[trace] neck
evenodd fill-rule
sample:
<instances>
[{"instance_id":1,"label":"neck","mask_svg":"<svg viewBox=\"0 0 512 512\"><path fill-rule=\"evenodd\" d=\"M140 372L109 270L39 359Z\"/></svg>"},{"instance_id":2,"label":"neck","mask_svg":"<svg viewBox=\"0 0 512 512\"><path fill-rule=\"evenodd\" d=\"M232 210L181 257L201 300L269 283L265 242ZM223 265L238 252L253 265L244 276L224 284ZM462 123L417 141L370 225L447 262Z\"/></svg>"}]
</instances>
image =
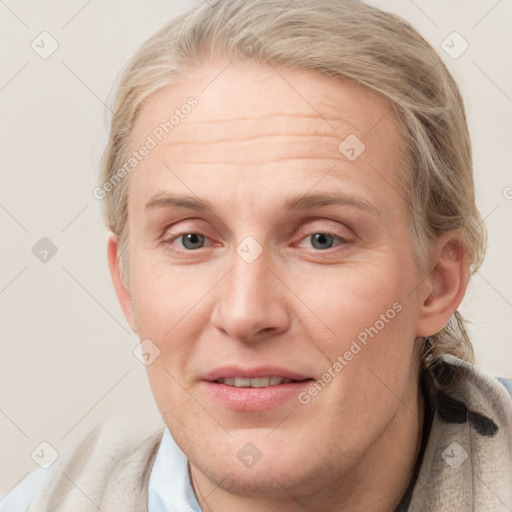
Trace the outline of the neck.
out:
<instances>
[{"instance_id":1,"label":"neck","mask_svg":"<svg viewBox=\"0 0 512 512\"><path fill-rule=\"evenodd\" d=\"M398 505L406 490L413 474L420 448L423 428L424 404L421 394L417 387L400 399L400 405L394 418L379 438L345 475L336 475L333 468L334 477L330 483L319 484L316 492L305 494L287 489L287 498L252 497L231 494L222 488L222 480L215 482L211 480L194 466L190 464L191 479L196 496L203 512L266 512L270 510L278 510L282 512L296 512L306 510L310 512L319 512L327 510L338 512L365 512L369 510L378 510L384 512L393 512Z\"/></svg>"}]
</instances>

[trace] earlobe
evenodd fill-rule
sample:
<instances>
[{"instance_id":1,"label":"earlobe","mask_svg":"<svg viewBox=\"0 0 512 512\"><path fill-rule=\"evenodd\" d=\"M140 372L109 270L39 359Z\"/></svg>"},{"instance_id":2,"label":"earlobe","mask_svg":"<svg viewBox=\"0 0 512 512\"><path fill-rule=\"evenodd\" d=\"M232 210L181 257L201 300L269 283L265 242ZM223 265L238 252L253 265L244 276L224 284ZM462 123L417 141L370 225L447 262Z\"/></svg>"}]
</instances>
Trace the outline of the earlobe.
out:
<instances>
[{"instance_id":1,"label":"earlobe","mask_svg":"<svg viewBox=\"0 0 512 512\"><path fill-rule=\"evenodd\" d=\"M425 297L421 306L416 336L423 337L437 333L445 326L462 301L466 291L469 277L467 252L457 238L450 234L446 234L438 239L436 246L433 252L432 265L432 270L429 275L428 280L430 293Z\"/></svg>"},{"instance_id":2,"label":"earlobe","mask_svg":"<svg viewBox=\"0 0 512 512\"><path fill-rule=\"evenodd\" d=\"M115 235L111 234L109 237L107 250L108 254L108 261L110 273L114 288L120 304L126 318L132 330L137 334L138 334L132 300L130 292L126 287L121 276L118 258L118 241Z\"/></svg>"}]
</instances>

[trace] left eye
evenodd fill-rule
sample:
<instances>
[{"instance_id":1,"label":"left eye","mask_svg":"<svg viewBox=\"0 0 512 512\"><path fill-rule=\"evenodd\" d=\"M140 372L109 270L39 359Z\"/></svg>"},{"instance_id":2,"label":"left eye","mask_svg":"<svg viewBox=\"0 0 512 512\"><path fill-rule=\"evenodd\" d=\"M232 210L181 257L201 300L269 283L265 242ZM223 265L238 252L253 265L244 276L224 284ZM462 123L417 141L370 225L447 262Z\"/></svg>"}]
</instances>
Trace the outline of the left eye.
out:
<instances>
[{"instance_id":1,"label":"left eye","mask_svg":"<svg viewBox=\"0 0 512 512\"><path fill-rule=\"evenodd\" d=\"M307 236L302 240L310 239L313 247L314 248L319 250L332 248L336 240L340 241L339 245L348 242L342 237L333 233L323 232L317 232Z\"/></svg>"}]
</instances>

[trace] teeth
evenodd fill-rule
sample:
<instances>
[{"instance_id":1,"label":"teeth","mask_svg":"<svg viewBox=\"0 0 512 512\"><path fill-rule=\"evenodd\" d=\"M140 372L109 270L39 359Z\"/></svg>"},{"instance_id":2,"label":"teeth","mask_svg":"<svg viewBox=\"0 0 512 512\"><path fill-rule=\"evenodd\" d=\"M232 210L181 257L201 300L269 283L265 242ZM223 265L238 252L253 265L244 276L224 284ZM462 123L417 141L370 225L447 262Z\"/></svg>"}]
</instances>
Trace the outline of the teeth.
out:
<instances>
[{"instance_id":1,"label":"teeth","mask_svg":"<svg viewBox=\"0 0 512 512\"><path fill-rule=\"evenodd\" d=\"M270 378L268 377L261 377L263 378L258 378L250 379L250 386L253 387L265 387L270 385Z\"/></svg>"},{"instance_id":2,"label":"teeth","mask_svg":"<svg viewBox=\"0 0 512 512\"><path fill-rule=\"evenodd\" d=\"M234 381L233 385L237 387L250 387L251 385L251 380L246 378L244 378L237 377L233 379L235 380Z\"/></svg>"},{"instance_id":3,"label":"teeth","mask_svg":"<svg viewBox=\"0 0 512 512\"><path fill-rule=\"evenodd\" d=\"M278 385L284 383L291 382L291 379L273 376L271 377L267 377L251 378L253 379L239 377L219 379L217 382L230 386L239 387L251 387L255 388L271 386Z\"/></svg>"}]
</instances>

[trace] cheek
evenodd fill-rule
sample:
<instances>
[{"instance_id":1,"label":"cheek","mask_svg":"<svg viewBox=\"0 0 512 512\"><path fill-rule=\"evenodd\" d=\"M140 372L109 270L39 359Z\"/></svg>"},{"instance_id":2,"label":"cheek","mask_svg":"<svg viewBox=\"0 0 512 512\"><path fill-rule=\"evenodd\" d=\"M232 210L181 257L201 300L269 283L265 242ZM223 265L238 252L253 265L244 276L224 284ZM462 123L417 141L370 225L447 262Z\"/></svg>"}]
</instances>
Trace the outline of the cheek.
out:
<instances>
[{"instance_id":1,"label":"cheek","mask_svg":"<svg viewBox=\"0 0 512 512\"><path fill-rule=\"evenodd\" d=\"M310 315L307 329L333 364L325 364L324 375L327 381L334 375L331 398L336 401L343 395L347 406L355 396L367 395L367 403L376 405L392 398L386 385L400 393L407 384L415 356L414 345L418 310L410 292L416 285L415 268L412 261L400 256L376 258L372 261L341 267L336 271L311 273L303 280L301 295L308 298L307 305L317 316ZM359 401L351 405L355 408L362 407Z\"/></svg>"},{"instance_id":2,"label":"cheek","mask_svg":"<svg viewBox=\"0 0 512 512\"><path fill-rule=\"evenodd\" d=\"M157 251L148 251L147 255L141 254L134 256L134 264L132 268L132 298L137 315L140 335L155 340L163 340L175 337L177 333L192 329L199 324L198 315L201 311L201 300L212 288L216 280L212 272L198 266L171 265L161 256L152 253Z\"/></svg>"},{"instance_id":3,"label":"cheek","mask_svg":"<svg viewBox=\"0 0 512 512\"><path fill-rule=\"evenodd\" d=\"M322 396L315 402L316 391L311 390L312 410L325 420L327 430L337 431L338 427L336 418L345 417L352 418L353 425L344 427L347 435L361 436L360 427L365 424L365 435L370 436L395 413L401 402L397 397L403 397L414 382L415 374L415 324L418 316L413 302L408 296L410 283L414 280L404 265L401 272L396 271L401 266L377 265L340 269L335 279L324 279L311 275L311 284L303 289L304 296L308 297L308 304L318 315L331 332L318 337L319 320L312 317L308 330L331 361L319 370L324 372L320 380L326 383L325 391L317 393ZM324 410L333 411L325 418Z\"/></svg>"},{"instance_id":4,"label":"cheek","mask_svg":"<svg viewBox=\"0 0 512 512\"><path fill-rule=\"evenodd\" d=\"M381 315L385 315L385 320L398 320L389 323L399 324L400 320L395 310L403 308L406 301L406 291L413 281L404 263L399 261L387 261L383 258L338 267L322 268L295 276L291 281L300 284L297 295L304 298L304 303L322 319L325 325L336 337L353 338L363 329L372 325L380 319ZM398 302L402 308L392 306Z\"/></svg>"},{"instance_id":5,"label":"cheek","mask_svg":"<svg viewBox=\"0 0 512 512\"><path fill-rule=\"evenodd\" d=\"M187 386L180 371L164 362L163 358L159 358L152 365L147 367L148 378L156 404L162 416L178 442L192 438L199 438L204 437L204 429L206 425L212 432L218 426L206 412L201 403L193 398L193 393L186 390Z\"/></svg>"},{"instance_id":6,"label":"cheek","mask_svg":"<svg viewBox=\"0 0 512 512\"><path fill-rule=\"evenodd\" d=\"M140 340L149 339L159 349L159 355L147 369L149 381L158 407L167 418L165 411L174 410L178 407L182 410L187 410L189 415L200 415L202 410L197 410L197 405L184 390L190 388L191 384L188 366L194 358L194 354L197 349L197 343L211 316L208 294L218 279L213 279L219 272L208 272L199 272L198 268L171 266L160 260L155 264L140 265L138 274L133 279L133 299L136 311ZM179 422L180 418L173 418L168 420Z\"/></svg>"}]
</instances>

